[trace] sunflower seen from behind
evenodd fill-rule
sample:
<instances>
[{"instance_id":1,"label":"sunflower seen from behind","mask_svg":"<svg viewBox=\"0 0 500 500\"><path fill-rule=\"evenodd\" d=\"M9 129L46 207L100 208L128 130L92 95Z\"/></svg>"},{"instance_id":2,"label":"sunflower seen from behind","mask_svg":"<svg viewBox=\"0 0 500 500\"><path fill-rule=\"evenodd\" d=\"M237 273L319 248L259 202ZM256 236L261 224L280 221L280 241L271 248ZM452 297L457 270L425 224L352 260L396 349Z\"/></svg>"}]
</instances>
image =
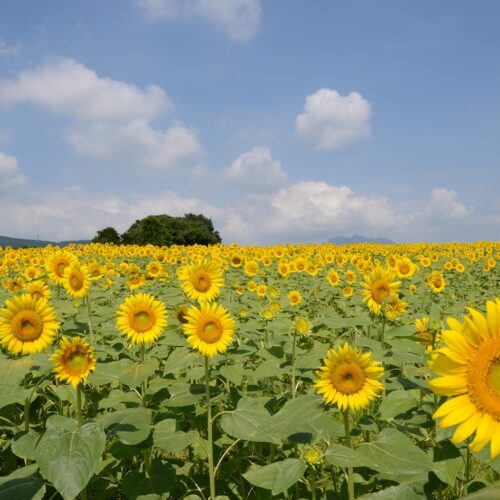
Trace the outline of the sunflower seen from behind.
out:
<instances>
[{"instance_id":1,"label":"sunflower seen from behind","mask_svg":"<svg viewBox=\"0 0 500 500\"><path fill-rule=\"evenodd\" d=\"M15 297L11 300L5 300L6 307L0 310L0 342L11 354L18 355L34 354L41 352L53 343L59 326L55 310L45 299L26 294Z\"/></svg>"},{"instance_id":2,"label":"sunflower seen from behind","mask_svg":"<svg viewBox=\"0 0 500 500\"><path fill-rule=\"evenodd\" d=\"M373 360L371 352L363 353L352 347L346 342L343 346L330 349L323 361L323 365L317 372L318 379L315 383L318 394L322 396L327 404L335 405L342 411L350 410L357 411L366 408L383 388L383 383L378 380L383 376L384 370L380 363Z\"/></svg>"},{"instance_id":3,"label":"sunflower seen from behind","mask_svg":"<svg viewBox=\"0 0 500 500\"><path fill-rule=\"evenodd\" d=\"M464 317L464 324L453 318L448 319L449 330L442 331L443 347L436 350L430 363L431 370L440 376L430 381L429 385L435 393L450 398L440 406L433 416L438 422L439 427L444 428L457 426L451 439L455 445L475 435L468 446L476 453L490 443L490 455L492 459L500 454L500 299L486 302L486 316L469 307L469 315Z\"/></svg>"},{"instance_id":4,"label":"sunflower seen from behind","mask_svg":"<svg viewBox=\"0 0 500 500\"><path fill-rule=\"evenodd\" d=\"M233 342L235 323L229 312L222 306L215 303L210 304L201 302L200 307L193 306L188 310L186 318L188 323L183 324L183 328L184 332L187 336L187 342L204 356L212 358L217 354L225 353L229 345Z\"/></svg>"},{"instance_id":5,"label":"sunflower seen from behind","mask_svg":"<svg viewBox=\"0 0 500 500\"><path fill-rule=\"evenodd\" d=\"M224 286L224 277L222 268L214 261L206 260L202 262L184 266L178 269L178 277L182 289L190 299L202 302L211 302L219 296L221 288Z\"/></svg>"},{"instance_id":6,"label":"sunflower seen from behind","mask_svg":"<svg viewBox=\"0 0 500 500\"><path fill-rule=\"evenodd\" d=\"M53 370L58 380L70 384L75 388L88 377L91 372L95 370L96 364L96 360L94 356L93 350L85 340L80 337L75 337L70 340L65 337L63 337L57 350L50 358L55 366Z\"/></svg>"},{"instance_id":7,"label":"sunflower seen from behind","mask_svg":"<svg viewBox=\"0 0 500 500\"><path fill-rule=\"evenodd\" d=\"M122 335L126 335L133 344L144 344L151 343L157 340L163 332L167 324L167 316L166 309L163 303L149 294L138 294L127 297L117 312L116 326Z\"/></svg>"}]
</instances>

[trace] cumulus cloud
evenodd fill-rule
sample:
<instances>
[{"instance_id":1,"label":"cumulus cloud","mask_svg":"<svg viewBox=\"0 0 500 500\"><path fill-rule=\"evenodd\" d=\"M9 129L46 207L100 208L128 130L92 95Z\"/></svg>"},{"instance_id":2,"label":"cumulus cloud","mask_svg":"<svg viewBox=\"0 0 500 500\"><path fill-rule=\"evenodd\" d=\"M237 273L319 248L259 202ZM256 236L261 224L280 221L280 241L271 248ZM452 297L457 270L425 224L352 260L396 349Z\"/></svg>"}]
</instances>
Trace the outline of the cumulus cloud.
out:
<instances>
[{"instance_id":1,"label":"cumulus cloud","mask_svg":"<svg viewBox=\"0 0 500 500\"><path fill-rule=\"evenodd\" d=\"M142 166L154 169L168 169L186 166L196 166L200 160L203 150L194 132L178 122L165 130L156 130L145 120L135 120L128 123L122 124L99 122L73 128L68 133L68 139L79 154L100 159L118 158L133 159Z\"/></svg>"},{"instance_id":2,"label":"cumulus cloud","mask_svg":"<svg viewBox=\"0 0 500 500\"><path fill-rule=\"evenodd\" d=\"M20 172L18 166L18 162L16 157L10 156L0 152L0 192L7 191L22 185L25 183L25 178Z\"/></svg>"},{"instance_id":3,"label":"cumulus cloud","mask_svg":"<svg viewBox=\"0 0 500 500\"><path fill-rule=\"evenodd\" d=\"M161 88L153 84L143 89L132 84L100 76L94 71L71 59L55 58L37 68L21 72L17 78L0 80L0 106L6 107L21 103L28 103L44 107L50 111L71 118L73 123L67 127L66 139L79 154L94 158L107 159L126 159L142 166L157 169L170 169L177 167L196 169L199 165L203 150L194 132L179 122L163 130L154 128L150 123L150 119L174 107L172 102Z\"/></svg>"},{"instance_id":4,"label":"cumulus cloud","mask_svg":"<svg viewBox=\"0 0 500 500\"><path fill-rule=\"evenodd\" d=\"M4 38L0 36L0 59L3 58L5 59L16 56L20 52L21 48L21 44L17 43L13 45L8 45Z\"/></svg>"},{"instance_id":5,"label":"cumulus cloud","mask_svg":"<svg viewBox=\"0 0 500 500\"><path fill-rule=\"evenodd\" d=\"M296 129L297 133L312 141L316 148L326 150L335 150L355 141L370 137L370 125L371 107L369 102L356 92L352 92L345 96L332 89L322 88L315 93L306 97L303 113L298 115L296 119Z\"/></svg>"},{"instance_id":6,"label":"cumulus cloud","mask_svg":"<svg viewBox=\"0 0 500 500\"><path fill-rule=\"evenodd\" d=\"M244 41L251 39L255 34L259 27L262 9L260 0L138 0L138 4L144 9L152 19L167 18L165 19L197 17L202 18L212 23L228 35L231 40Z\"/></svg>"},{"instance_id":7,"label":"cumulus cloud","mask_svg":"<svg viewBox=\"0 0 500 500\"><path fill-rule=\"evenodd\" d=\"M7 106L20 103L29 103L39 105L55 113L71 116L81 120L102 120L150 118L171 107L171 102L162 89L154 84L143 90L129 83L98 76L96 72L71 59L63 58L54 58L38 68L21 72L16 79L0 80L0 105Z\"/></svg>"},{"instance_id":8,"label":"cumulus cloud","mask_svg":"<svg viewBox=\"0 0 500 500\"><path fill-rule=\"evenodd\" d=\"M466 207L462 202L458 201L458 197L457 192L443 188L434 188L431 194L431 198L425 209L424 213L430 223L440 222L451 219L462 219L468 216L472 211L472 207Z\"/></svg>"},{"instance_id":9,"label":"cumulus cloud","mask_svg":"<svg viewBox=\"0 0 500 500\"><path fill-rule=\"evenodd\" d=\"M287 181L287 175L279 161L273 159L269 148L258 146L242 154L235 159L226 171L226 178L243 186L250 192L268 191L281 186Z\"/></svg>"}]
</instances>

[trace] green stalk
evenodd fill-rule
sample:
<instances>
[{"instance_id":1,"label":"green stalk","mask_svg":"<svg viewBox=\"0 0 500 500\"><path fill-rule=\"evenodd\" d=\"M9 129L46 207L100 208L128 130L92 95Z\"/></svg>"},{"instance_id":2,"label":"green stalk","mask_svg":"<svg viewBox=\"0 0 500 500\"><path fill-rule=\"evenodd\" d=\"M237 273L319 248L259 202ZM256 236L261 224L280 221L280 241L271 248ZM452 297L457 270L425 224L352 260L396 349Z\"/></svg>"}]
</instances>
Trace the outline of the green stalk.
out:
<instances>
[{"instance_id":1,"label":"green stalk","mask_svg":"<svg viewBox=\"0 0 500 500\"><path fill-rule=\"evenodd\" d=\"M151 463L151 448L143 449L144 469L145 473L147 477L150 477ZM146 406L146 399L147 381L143 381L141 385L141 406L144 407ZM140 346L140 360L142 364L145 361L146 347L144 343Z\"/></svg>"},{"instance_id":2,"label":"green stalk","mask_svg":"<svg viewBox=\"0 0 500 500\"><path fill-rule=\"evenodd\" d=\"M90 301L89 295L87 295L86 299L88 315L88 324L91 342L93 343L94 339L93 326Z\"/></svg>"},{"instance_id":3,"label":"green stalk","mask_svg":"<svg viewBox=\"0 0 500 500\"><path fill-rule=\"evenodd\" d=\"M210 494L210 499L215 500L216 496L215 487L214 460L213 459L213 437L211 404L209 380L209 362L208 357L205 357L205 378L206 388L207 410L207 420L208 442L208 458L209 472Z\"/></svg>"},{"instance_id":4,"label":"green stalk","mask_svg":"<svg viewBox=\"0 0 500 500\"><path fill-rule=\"evenodd\" d=\"M311 496L311 500L316 500L316 487L315 474L314 469L311 469L309 482L310 484Z\"/></svg>"},{"instance_id":5,"label":"green stalk","mask_svg":"<svg viewBox=\"0 0 500 500\"><path fill-rule=\"evenodd\" d=\"M349 413L348 409L343 411L345 433L346 447L352 448L350 432ZM353 468L348 466L347 470L348 484L348 496L349 500L354 500L355 498L354 490L353 473Z\"/></svg>"},{"instance_id":6,"label":"green stalk","mask_svg":"<svg viewBox=\"0 0 500 500\"><path fill-rule=\"evenodd\" d=\"M295 372L296 356L296 340L297 334L295 331L293 335L292 352L292 372L291 376L292 384L292 398L295 398L296 394L296 376Z\"/></svg>"},{"instance_id":7,"label":"green stalk","mask_svg":"<svg viewBox=\"0 0 500 500\"><path fill-rule=\"evenodd\" d=\"M382 325L380 335L380 340L383 348L384 344L385 328L386 322L386 318L384 314L382 317Z\"/></svg>"},{"instance_id":8,"label":"green stalk","mask_svg":"<svg viewBox=\"0 0 500 500\"><path fill-rule=\"evenodd\" d=\"M81 393L82 389L82 383L80 382L77 387L77 415L78 429L79 431L82 425L82 397Z\"/></svg>"},{"instance_id":9,"label":"green stalk","mask_svg":"<svg viewBox=\"0 0 500 500\"><path fill-rule=\"evenodd\" d=\"M30 397L27 397L24 402L24 428L25 432L28 432L30 428ZM28 390L28 374L26 374L24 378L24 388Z\"/></svg>"}]
</instances>

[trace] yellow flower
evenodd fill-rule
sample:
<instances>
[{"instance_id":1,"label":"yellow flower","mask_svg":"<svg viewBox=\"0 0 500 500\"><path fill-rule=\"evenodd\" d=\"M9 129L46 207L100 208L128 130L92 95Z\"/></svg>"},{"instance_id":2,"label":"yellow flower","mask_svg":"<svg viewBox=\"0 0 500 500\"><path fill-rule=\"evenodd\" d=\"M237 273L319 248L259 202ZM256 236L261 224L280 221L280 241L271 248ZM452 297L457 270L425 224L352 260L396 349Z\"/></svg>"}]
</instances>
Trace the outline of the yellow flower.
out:
<instances>
[{"instance_id":1,"label":"yellow flower","mask_svg":"<svg viewBox=\"0 0 500 500\"><path fill-rule=\"evenodd\" d=\"M167 316L164 304L149 294L137 294L127 298L117 312L117 317L116 324L121 334L126 335L132 343L137 344L151 343L157 340L163 332L167 324Z\"/></svg>"},{"instance_id":2,"label":"yellow flower","mask_svg":"<svg viewBox=\"0 0 500 500\"><path fill-rule=\"evenodd\" d=\"M71 341L64 337L61 341L58 350L49 358L55 365L54 371L58 380L69 383L75 388L84 380L86 379L91 372L95 370L96 362L92 349L87 342L80 337L74 337Z\"/></svg>"},{"instance_id":3,"label":"yellow flower","mask_svg":"<svg viewBox=\"0 0 500 500\"><path fill-rule=\"evenodd\" d=\"M379 316L383 302L390 297L396 294L400 286L400 282L394 281L395 277L393 271L389 269L384 269L378 265L369 275L365 275L362 285L365 290L363 290L363 301L367 302L369 309Z\"/></svg>"},{"instance_id":4,"label":"yellow flower","mask_svg":"<svg viewBox=\"0 0 500 500\"><path fill-rule=\"evenodd\" d=\"M293 306L298 306L302 301L302 296L298 290L292 290L287 294L289 299L290 305Z\"/></svg>"},{"instance_id":5,"label":"yellow flower","mask_svg":"<svg viewBox=\"0 0 500 500\"><path fill-rule=\"evenodd\" d=\"M232 343L234 335L234 320L228 312L223 306L215 304L200 303L200 309L194 306L189 309L187 316L188 321L183 326L184 332L187 336L187 341L193 348L198 350L204 356L212 357L219 353L223 353L227 351L228 346Z\"/></svg>"},{"instance_id":6,"label":"yellow flower","mask_svg":"<svg viewBox=\"0 0 500 500\"><path fill-rule=\"evenodd\" d=\"M0 343L6 347L11 354L34 354L42 351L52 343L59 327L55 311L45 299L31 297L28 293L27 295L17 296L10 300L6 300L6 308L0 310Z\"/></svg>"},{"instance_id":7,"label":"yellow flower","mask_svg":"<svg viewBox=\"0 0 500 500\"><path fill-rule=\"evenodd\" d=\"M433 271L427 278L427 283L429 287L430 288L431 288L433 292L437 293L441 293L445 288L446 284L442 273L438 271Z\"/></svg>"},{"instance_id":8,"label":"yellow flower","mask_svg":"<svg viewBox=\"0 0 500 500\"><path fill-rule=\"evenodd\" d=\"M311 327L309 320L307 318L300 316L299 316L295 318L294 325L294 331L298 334L304 336L308 335L310 333Z\"/></svg>"},{"instance_id":9,"label":"yellow flower","mask_svg":"<svg viewBox=\"0 0 500 500\"><path fill-rule=\"evenodd\" d=\"M220 290L224 285L223 270L215 261L204 261L199 264L194 264L181 267L178 271L178 275L181 287L190 299L198 300L199 302L206 301L210 302L216 299L220 295Z\"/></svg>"},{"instance_id":10,"label":"yellow flower","mask_svg":"<svg viewBox=\"0 0 500 500\"><path fill-rule=\"evenodd\" d=\"M33 297L38 298L42 298L48 300L51 298L51 292L47 284L40 280L31 282L28 286L27 292Z\"/></svg>"},{"instance_id":11,"label":"yellow flower","mask_svg":"<svg viewBox=\"0 0 500 500\"><path fill-rule=\"evenodd\" d=\"M62 285L64 280L64 272L67 266L76 261L76 257L72 253L65 251L58 251L49 256L46 262L46 268L48 272L49 277L54 284Z\"/></svg>"},{"instance_id":12,"label":"yellow flower","mask_svg":"<svg viewBox=\"0 0 500 500\"><path fill-rule=\"evenodd\" d=\"M90 275L87 266L79 264L78 262L74 262L65 268L64 275L63 285L68 294L73 298L82 298L88 295L90 290Z\"/></svg>"},{"instance_id":13,"label":"yellow flower","mask_svg":"<svg viewBox=\"0 0 500 500\"><path fill-rule=\"evenodd\" d=\"M257 286L256 292L259 297L265 297L267 293L267 285L263 284L261 284Z\"/></svg>"},{"instance_id":14,"label":"yellow flower","mask_svg":"<svg viewBox=\"0 0 500 500\"><path fill-rule=\"evenodd\" d=\"M471 451L479 451L489 443L491 459L500 454L500 298L486 303L486 317L474 309L470 308L463 324L452 318L448 319L449 330L443 331L442 335L445 346L435 351L429 367L440 376L429 382L430 387L438 394L451 397L437 409L433 416L438 420L438 425L442 428L458 425L452 437L452 442L456 444L464 441L475 433L474 438L469 445Z\"/></svg>"},{"instance_id":15,"label":"yellow flower","mask_svg":"<svg viewBox=\"0 0 500 500\"><path fill-rule=\"evenodd\" d=\"M340 278L338 274L334 269L330 269L327 274L327 280L330 286L335 286L339 285L340 281Z\"/></svg>"},{"instance_id":16,"label":"yellow flower","mask_svg":"<svg viewBox=\"0 0 500 500\"><path fill-rule=\"evenodd\" d=\"M353 294L353 288L349 286L343 288L342 293L345 298L348 298L352 296Z\"/></svg>"},{"instance_id":17,"label":"yellow flower","mask_svg":"<svg viewBox=\"0 0 500 500\"><path fill-rule=\"evenodd\" d=\"M407 311L408 303L403 301L396 296L388 299L385 304L384 314L388 319L393 320L397 319L400 316Z\"/></svg>"},{"instance_id":18,"label":"yellow flower","mask_svg":"<svg viewBox=\"0 0 500 500\"><path fill-rule=\"evenodd\" d=\"M341 411L349 409L356 411L366 408L382 389L384 385L378 379L382 377L384 372L383 367L377 362L372 359L372 353L361 353L346 342L343 347L333 348L328 351L327 355L323 360L324 364L317 373L318 379L315 384L317 391L324 399L327 404L336 404Z\"/></svg>"}]
</instances>

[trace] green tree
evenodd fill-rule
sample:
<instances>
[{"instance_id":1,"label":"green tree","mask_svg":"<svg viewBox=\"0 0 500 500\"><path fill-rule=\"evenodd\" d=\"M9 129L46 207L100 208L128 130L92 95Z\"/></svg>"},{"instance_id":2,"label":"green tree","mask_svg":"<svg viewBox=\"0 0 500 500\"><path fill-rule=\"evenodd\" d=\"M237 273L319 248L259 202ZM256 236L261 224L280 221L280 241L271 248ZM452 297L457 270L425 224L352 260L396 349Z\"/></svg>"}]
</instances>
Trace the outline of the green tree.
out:
<instances>
[{"instance_id":1,"label":"green tree","mask_svg":"<svg viewBox=\"0 0 500 500\"><path fill-rule=\"evenodd\" d=\"M92 240L93 243L113 243L117 245L121 243L121 238L119 234L114 227L107 227L103 229L98 231L96 235Z\"/></svg>"}]
</instances>

